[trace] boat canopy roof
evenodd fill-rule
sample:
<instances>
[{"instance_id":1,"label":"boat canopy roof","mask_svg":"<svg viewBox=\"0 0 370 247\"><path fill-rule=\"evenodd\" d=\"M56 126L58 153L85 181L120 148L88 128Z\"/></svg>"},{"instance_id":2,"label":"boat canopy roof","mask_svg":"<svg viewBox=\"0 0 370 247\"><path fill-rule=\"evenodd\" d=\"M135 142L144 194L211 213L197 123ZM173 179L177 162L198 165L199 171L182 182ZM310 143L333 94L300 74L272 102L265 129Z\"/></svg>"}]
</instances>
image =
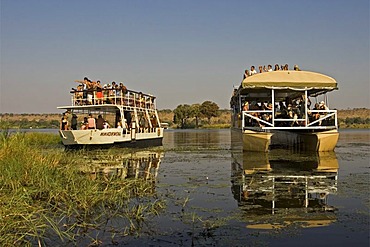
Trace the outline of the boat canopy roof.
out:
<instances>
[{"instance_id":1,"label":"boat canopy roof","mask_svg":"<svg viewBox=\"0 0 370 247\"><path fill-rule=\"evenodd\" d=\"M337 83L335 79L326 75L314 72L306 71L297 71L290 70L286 71L276 71L260 73L250 76L244 79L241 84L241 88L245 89L252 88L267 88L299 90L325 90L329 91L337 89Z\"/></svg>"}]
</instances>

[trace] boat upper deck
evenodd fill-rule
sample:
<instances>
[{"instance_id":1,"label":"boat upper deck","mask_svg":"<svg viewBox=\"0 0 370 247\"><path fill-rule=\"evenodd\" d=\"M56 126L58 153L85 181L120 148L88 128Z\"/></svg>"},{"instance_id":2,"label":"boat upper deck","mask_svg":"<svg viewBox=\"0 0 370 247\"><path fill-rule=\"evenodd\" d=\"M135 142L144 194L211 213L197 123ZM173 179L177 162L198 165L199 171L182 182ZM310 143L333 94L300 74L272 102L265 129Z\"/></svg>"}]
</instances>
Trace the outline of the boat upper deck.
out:
<instances>
[{"instance_id":1,"label":"boat upper deck","mask_svg":"<svg viewBox=\"0 0 370 247\"><path fill-rule=\"evenodd\" d=\"M319 95L323 93L337 89L337 83L335 79L326 75L319 73L308 71L301 71L283 70L275 71L260 73L247 77L242 81L238 90L240 94L266 89L273 89L285 91L290 90L294 90L299 91L308 90L312 96Z\"/></svg>"},{"instance_id":2,"label":"boat upper deck","mask_svg":"<svg viewBox=\"0 0 370 247\"><path fill-rule=\"evenodd\" d=\"M233 113L233 126L245 129L337 129L337 110L330 110L328 106L326 93L338 89L336 80L326 75L314 72L306 71L278 70L280 71L263 72L248 76L243 80L238 88L234 88L230 103ZM318 96L323 97L322 101L317 99Z\"/></svg>"},{"instance_id":3,"label":"boat upper deck","mask_svg":"<svg viewBox=\"0 0 370 247\"><path fill-rule=\"evenodd\" d=\"M134 91L132 90L110 89L90 90L75 90L70 91L71 99L71 105L58 107L60 109L82 109L80 110L89 109L103 109L109 112L109 109L113 109L122 108L126 110L131 110L135 109L139 111L142 110L156 111L156 106L155 101L156 97L152 95Z\"/></svg>"}]
</instances>

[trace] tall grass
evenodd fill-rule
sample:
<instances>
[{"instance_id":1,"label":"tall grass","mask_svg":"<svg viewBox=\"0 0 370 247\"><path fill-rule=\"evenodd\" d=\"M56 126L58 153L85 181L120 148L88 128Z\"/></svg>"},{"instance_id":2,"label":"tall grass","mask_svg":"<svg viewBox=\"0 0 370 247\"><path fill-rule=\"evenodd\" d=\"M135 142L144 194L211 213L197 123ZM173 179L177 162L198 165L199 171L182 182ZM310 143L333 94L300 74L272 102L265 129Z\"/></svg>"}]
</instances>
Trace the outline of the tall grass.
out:
<instances>
[{"instance_id":1,"label":"tall grass","mask_svg":"<svg viewBox=\"0 0 370 247\"><path fill-rule=\"evenodd\" d=\"M141 222L148 217L158 214L163 207L163 202L153 199L152 182L143 180L103 179L92 179L82 174L77 168L79 163L82 162L81 153L66 152L61 148L55 148L59 145L59 137L53 134L31 133L18 133L10 135L3 131L0 135L0 246L27 245L46 245L52 243L76 243L97 238L89 236L108 225L112 235L117 236L117 232L126 232L121 229L112 229L112 219L120 219L120 227L135 232Z\"/></svg>"}]
</instances>

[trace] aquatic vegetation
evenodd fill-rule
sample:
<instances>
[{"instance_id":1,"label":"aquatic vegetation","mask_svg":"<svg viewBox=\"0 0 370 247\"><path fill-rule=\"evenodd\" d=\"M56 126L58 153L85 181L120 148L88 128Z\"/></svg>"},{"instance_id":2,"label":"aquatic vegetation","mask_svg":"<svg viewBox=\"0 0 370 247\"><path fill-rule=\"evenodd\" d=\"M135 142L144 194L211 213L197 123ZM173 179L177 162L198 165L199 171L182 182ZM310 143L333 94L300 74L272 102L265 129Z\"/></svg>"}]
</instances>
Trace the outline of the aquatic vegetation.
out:
<instances>
[{"instance_id":1,"label":"aquatic vegetation","mask_svg":"<svg viewBox=\"0 0 370 247\"><path fill-rule=\"evenodd\" d=\"M25 245L42 245L50 243L72 243L77 244L82 242L96 244L102 241L112 241L117 237L140 232L144 220L159 214L164 207L164 203L155 198L155 190L153 190L153 181L144 179L123 179L112 176L96 176L92 179L88 174L83 174L79 168L84 154L84 150L77 152L66 152L61 148L54 148L60 145L58 136L54 134L32 133L16 133L11 135L1 132L0 138L0 245L4 246ZM119 224L116 219L120 219Z\"/></svg>"}]
</instances>

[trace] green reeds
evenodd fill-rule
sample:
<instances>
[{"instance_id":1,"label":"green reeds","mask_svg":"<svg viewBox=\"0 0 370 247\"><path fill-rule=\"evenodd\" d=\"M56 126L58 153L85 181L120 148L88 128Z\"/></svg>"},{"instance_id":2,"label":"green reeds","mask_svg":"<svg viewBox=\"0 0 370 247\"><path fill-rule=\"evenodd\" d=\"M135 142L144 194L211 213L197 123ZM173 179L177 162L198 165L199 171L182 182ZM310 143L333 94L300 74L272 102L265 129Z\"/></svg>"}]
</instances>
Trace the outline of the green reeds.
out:
<instances>
[{"instance_id":1,"label":"green reeds","mask_svg":"<svg viewBox=\"0 0 370 247\"><path fill-rule=\"evenodd\" d=\"M153 199L153 182L142 179L91 179L79 171L78 167L83 161L81 152L64 152L57 135L53 134L33 133L16 133L10 135L6 132L0 132L0 246L39 245L47 245L53 243L76 243L90 239L97 240L95 234L101 230L105 232L105 227L109 228L112 235L104 238L109 239L125 235L124 228L139 229L138 224L147 218L158 214L164 206L163 202ZM120 220L116 228L112 220Z\"/></svg>"}]
</instances>

